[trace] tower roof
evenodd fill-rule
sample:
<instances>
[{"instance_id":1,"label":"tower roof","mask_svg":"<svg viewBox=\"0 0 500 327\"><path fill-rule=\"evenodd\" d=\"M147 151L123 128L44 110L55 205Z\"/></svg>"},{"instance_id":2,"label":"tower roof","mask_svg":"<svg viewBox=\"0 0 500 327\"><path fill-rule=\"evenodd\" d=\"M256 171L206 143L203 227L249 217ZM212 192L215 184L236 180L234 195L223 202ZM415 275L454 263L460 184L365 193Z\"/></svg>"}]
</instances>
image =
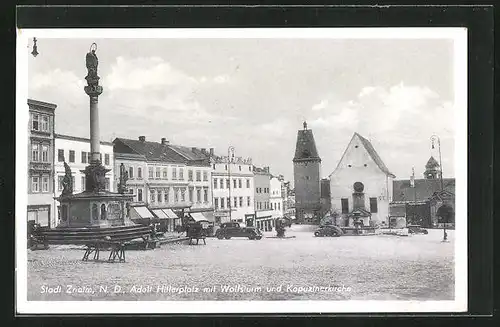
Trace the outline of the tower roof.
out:
<instances>
[{"instance_id":1,"label":"tower roof","mask_svg":"<svg viewBox=\"0 0 500 327\"><path fill-rule=\"evenodd\" d=\"M440 166L439 164L433 156L431 156L425 166L427 168L435 168Z\"/></svg>"},{"instance_id":2,"label":"tower roof","mask_svg":"<svg viewBox=\"0 0 500 327\"><path fill-rule=\"evenodd\" d=\"M297 138L295 155L293 160L295 161L300 160L298 161L307 160L317 160L321 161L316 146L312 130L307 129L307 125L304 121L304 129L298 131Z\"/></svg>"}]
</instances>

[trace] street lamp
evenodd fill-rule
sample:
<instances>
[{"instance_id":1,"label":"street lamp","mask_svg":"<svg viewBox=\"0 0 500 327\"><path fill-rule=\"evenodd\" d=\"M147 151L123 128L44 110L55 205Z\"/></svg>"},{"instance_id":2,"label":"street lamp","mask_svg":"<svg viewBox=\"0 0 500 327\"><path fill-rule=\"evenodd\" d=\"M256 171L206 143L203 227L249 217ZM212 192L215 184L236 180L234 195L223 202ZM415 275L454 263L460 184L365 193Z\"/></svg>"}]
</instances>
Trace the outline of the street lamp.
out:
<instances>
[{"instance_id":1,"label":"street lamp","mask_svg":"<svg viewBox=\"0 0 500 327\"><path fill-rule=\"evenodd\" d=\"M430 139L431 141L431 148L435 150L435 143L437 140L438 147L439 157L440 173L439 171L440 177L440 181L441 191L443 191L443 173L442 164L441 153L440 138L436 135L432 135ZM443 242L446 242L447 240L446 226L446 222L444 220L443 225Z\"/></svg>"},{"instance_id":2,"label":"street lamp","mask_svg":"<svg viewBox=\"0 0 500 327\"><path fill-rule=\"evenodd\" d=\"M232 221L232 208L231 189L231 164L234 160L234 152L235 148L233 146L229 146L228 151L228 177L229 183L228 187L229 197L229 216L231 223Z\"/></svg>"}]
</instances>

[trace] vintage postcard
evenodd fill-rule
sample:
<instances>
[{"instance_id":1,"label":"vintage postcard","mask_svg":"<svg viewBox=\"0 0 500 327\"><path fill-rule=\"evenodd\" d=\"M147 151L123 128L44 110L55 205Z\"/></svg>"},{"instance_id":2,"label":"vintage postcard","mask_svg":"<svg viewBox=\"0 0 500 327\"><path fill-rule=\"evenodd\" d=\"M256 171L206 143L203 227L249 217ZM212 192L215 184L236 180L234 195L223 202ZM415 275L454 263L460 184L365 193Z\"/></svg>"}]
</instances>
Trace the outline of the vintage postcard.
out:
<instances>
[{"instance_id":1,"label":"vintage postcard","mask_svg":"<svg viewBox=\"0 0 500 327\"><path fill-rule=\"evenodd\" d=\"M463 312L467 310L467 29L463 28L313 28L295 29L18 29L16 136L16 309L20 313L242 313Z\"/></svg>"}]
</instances>

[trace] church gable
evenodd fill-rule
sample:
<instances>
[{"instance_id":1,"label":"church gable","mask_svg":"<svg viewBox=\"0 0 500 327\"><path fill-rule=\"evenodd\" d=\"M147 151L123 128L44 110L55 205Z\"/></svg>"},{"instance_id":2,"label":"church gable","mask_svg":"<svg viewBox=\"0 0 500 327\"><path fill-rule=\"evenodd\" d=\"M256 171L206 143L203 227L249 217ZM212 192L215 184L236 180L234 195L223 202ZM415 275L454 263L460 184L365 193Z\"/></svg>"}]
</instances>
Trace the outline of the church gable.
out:
<instances>
[{"instance_id":1,"label":"church gable","mask_svg":"<svg viewBox=\"0 0 500 327\"><path fill-rule=\"evenodd\" d=\"M395 177L387 168L369 141L357 133L354 134L339 162L335 170L331 175L333 175L341 169L358 168L371 168L376 167L376 169L391 177Z\"/></svg>"}]
</instances>

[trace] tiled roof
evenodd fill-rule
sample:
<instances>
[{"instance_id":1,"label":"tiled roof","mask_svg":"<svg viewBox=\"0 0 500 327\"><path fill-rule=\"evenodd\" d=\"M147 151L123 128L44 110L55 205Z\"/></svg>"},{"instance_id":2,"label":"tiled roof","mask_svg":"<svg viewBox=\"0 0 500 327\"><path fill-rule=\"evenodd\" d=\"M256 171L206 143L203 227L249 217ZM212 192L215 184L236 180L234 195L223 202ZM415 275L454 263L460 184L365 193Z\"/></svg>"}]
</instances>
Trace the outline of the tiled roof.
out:
<instances>
[{"instance_id":1,"label":"tiled roof","mask_svg":"<svg viewBox=\"0 0 500 327\"><path fill-rule=\"evenodd\" d=\"M321 160L318 153L313 135L312 130L308 129L299 130L297 135L296 148L295 155L293 160L305 160L309 159L316 160Z\"/></svg>"},{"instance_id":2,"label":"tiled roof","mask_svg":"<svg viewBox=\"0 0 500 327\"><path fill-rule=\"evenodd\" d=\"M187 159L172 149L167 145L163 145L157 142L142 141L120 138L116 138L113 143L121 143L130 149L137 154L145 156L148 161L160 161L172 163L186 164L189 160ZM120 149L115 151L120 152Z\"/></svg>"},{"instance_id":3,"label":"tiled roof","mask_svg":"<svg viewBox=\"0 0 500 327\"><path fill-rule=\"evenodd\" d=\"M391 173L382 160L374 148L370 141L360 135L361 134L356 133L354 134L357 135L361 141L363 145L377 165L382 171L393 178L395 178L395 175Z\"/></svg>"},{"instance_id":4,"label":"tiled roof","mask_svg":"<svg viewBox=\"0 0 500 327\"><path fill-rule=\"evenodd\" d=\"M441 191L441 186L440 179L415 179L415 188L411 188L411 183L409 179L405 180L393 180L393 201L414 201L416 196L417 201L421 201L426 200L432 197L434 193ZM455 194L455 178L443 178L443 186L444 190Z\"/></svg>"},{"instance_id":5,"label":"tiled roof","mask_svg":"<svg viewBox=\"0 0 500 327\"><path fill-rule=\"evenodd\" d=\"M439 164L433 156L431 156L425 166L427 168L432 168L439 167Z\"/></svg>"},{"instance_id":6,"label":"tiled roof","mask_svg":"<svg viewBox=\"0 0 500 327\"><path fill-rule=\"evenodd\" d=\"M190 148L185 146L175 145L168 145L171 149L189 160L205 160L209 158L209 154L205 154L198 148Z\"/></svg>"}]
</instances>

